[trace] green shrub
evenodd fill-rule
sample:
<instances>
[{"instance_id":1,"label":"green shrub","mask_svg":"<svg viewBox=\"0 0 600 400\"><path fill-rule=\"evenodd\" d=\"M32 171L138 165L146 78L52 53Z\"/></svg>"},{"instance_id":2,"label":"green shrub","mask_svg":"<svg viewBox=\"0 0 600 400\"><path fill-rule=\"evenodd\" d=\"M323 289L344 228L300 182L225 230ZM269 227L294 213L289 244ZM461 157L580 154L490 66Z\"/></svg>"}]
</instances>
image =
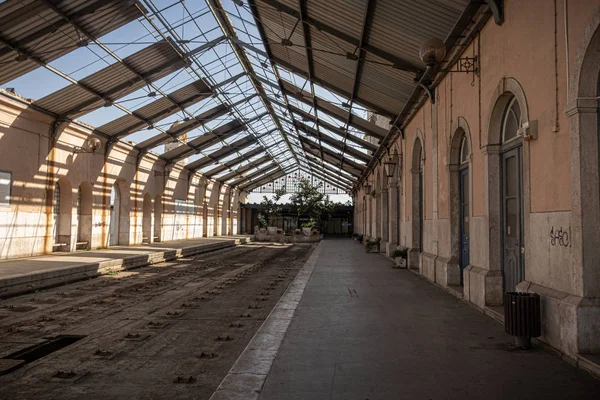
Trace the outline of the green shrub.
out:
<instances>
[{"instance_id":1,"label":"green shrub","mask_svg":"<svg viewBox=\"0 0 600 400\"><path fill-rule=\"evenodd\" d=\"M391 257L392 258L396 258L400 257L406 259L407 257L407 249L406 247L402 247L404 248L397 249L392 252Z\"/></svg>"}]
</instances>

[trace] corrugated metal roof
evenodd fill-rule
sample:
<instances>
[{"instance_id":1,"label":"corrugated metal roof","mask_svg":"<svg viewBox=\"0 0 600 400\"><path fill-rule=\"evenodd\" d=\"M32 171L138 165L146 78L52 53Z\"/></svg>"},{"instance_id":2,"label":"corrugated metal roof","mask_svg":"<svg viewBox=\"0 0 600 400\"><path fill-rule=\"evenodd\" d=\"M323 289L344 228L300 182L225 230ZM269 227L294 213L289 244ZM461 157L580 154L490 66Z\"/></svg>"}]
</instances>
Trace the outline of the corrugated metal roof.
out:
<instances>
[{"instance_id":1,"label":"corrugated metal roof","mask_svg":"<svg viewBox=\"0 0 600 400\"><path fill-rule=\"evenodd\" d=\"M367 33L363 39L363 49L367 55L363 64L358 87L354 97L357 103L376 112L390 116L397 115L416 86L413 72L403 72L391 67L395 60L401 60L412 68L425 70L425 66L418 57L418 50L422 43L431 38L445 39L470 0L378 0L367 23ZM311 43L307 44L295 34L291 37L294 46L283 49L281 45L270 45L280 41L275 32L291 31L299 16L300 10L299 1L254 0L256 7L252 9L262 27L270 48L274 62L286 68L293 67L296 72L308 77L306 54L302 50L304 46L311 45L314 69L313 81L345 97L353 92L357 61L346 57L346 52L354 53L361 40L363 20L368 2L363 0L311 1L306 2L307 24L302 24L310 33ZM389 59L381 58L385 54Z\"/></svg>"},{"instance_id":2,"label":"corrugated metal roof","mask_svg":"<svg viewBox=\"0 0 600 400\"><path fill-rule=\"evenodd\" d=\"M229 161L204 173L205 176L210 177L217 175L223 172L229 168L233 167L238 164L255 156L265 152L265 149L261 147L258 147L254 149L244 153L243 152L241 157ZM268 154L261 158L266 158L271 159L271 156Z\"/></svg>"},{"instance_id":3,"label":"corrugated metal roof","mask_svg":"<svg viewBox=\"0 0 600 400\"><path fill-rule=\"evenodd\" d=\"M166 40L161 40L125 58L122 63L117 62L79 81L80 84L72 84L32 103L36 106L55 114L74 118L90 112L105 105L105 100L101 96L110 101L114 101L143 87L146 83L138 74L150 81L155 81L185 66L186 62ZM124 65L125 63L135 70L138 75ZM99 96L90 92L95 91Z\"/></svg>"},{"instance_id":4,"label":"corrugated metal roof","mask_svg":"<svg viewBox=\"0 0 600 400\"><path fill-rule=\"evenodd\" d=\"M49 7L43 0L8 0L0 4L0 84L6 83L39 67L40 63L48 63L78 48L76 43L81 39L89 40L74 28L72 24ZM87 31L99 37L104 35L136 19L142 15L135 2L111 0L54 0L53 4L71 19ZM20 61L14 60L20 53L29 57Z\"/></svg>"},{"instance_id":5,"label":"corrugated metal roof","mask_svg":"<svg viewBox=\"0 0 600 400\"><path fill-rule=\"evenodd\" d=\"M107 135L115 137L123 137L136 131L148 126L148 122L153 124L167 117L176 113L181 109L196 103L210 96L210 90L203 80L198 80L175 91L168 95L169 98L163 97L144 106L132 112L97 128L97 130Z\"/></svg>"},{"instance_id":6,"label":"corrugated metal roof","mask_svg":"<svg viewBox=\"0 0 600 400\"><path fill-rule=\"evenodd\" d=\"M182 159L198 152L208 147L217 142L225 139L245 128L241 121L236 119L215 129L211 133L200 136L189 142L167 152L163 153L163 158L175 161Z\"/></svg>"},{"instance_id":7,"label":"corrugated metal roof","mask_svg":"<svg viewBox=\"0 0 600 400\"><path fill-rule=\"evenodd\" d=\"M256 138L250 135L248 135L228 145L224 146L218 150L211 153L204 157L193 162L188 164L187 166L190 170L195 171L208 165L212 163L228 156L256 142Z\"/></svg>"},{"instance_id":8,"label":"corrugated metal roof","mask_svg":"<svg viewBox=\"0 0 600 400\"><path fill-rule=\"evenodd\" d=\"M277 164L274 162L272 162L256 171L238 179L230 183L230 186L234 187L238 186L242 183L256 178L271 171L279 168Z\"/></svg>"},{"instance_id":9,"label":"corrugated metal roof","mask_svg":"<svg viewBox=\"0 0 600 400\"><path fill-rule=\"evenodd\" d=\"M229 112L229 108L223 104L221 104L200 114L195 116L194 119L182 123L174 127L169 128L167 134L161 133L138 144L136 147L143 150L147 150L165 143L174 138L176 138L204 124Z\"/></svg>"},{"instance_id":10,"label":"corrugated metal roof","mask_svg":"<svg viewBox=\"0 0 600 400\"><path fill-rule=\"evenodd\" d=\"M231 179L244 173L254 168L259 168L266 163L272 160L270 156L265 156L253 162L240 167L233 171L218 178L218 180L222 182L226 182Z\"/></svg>"}]
</instances>

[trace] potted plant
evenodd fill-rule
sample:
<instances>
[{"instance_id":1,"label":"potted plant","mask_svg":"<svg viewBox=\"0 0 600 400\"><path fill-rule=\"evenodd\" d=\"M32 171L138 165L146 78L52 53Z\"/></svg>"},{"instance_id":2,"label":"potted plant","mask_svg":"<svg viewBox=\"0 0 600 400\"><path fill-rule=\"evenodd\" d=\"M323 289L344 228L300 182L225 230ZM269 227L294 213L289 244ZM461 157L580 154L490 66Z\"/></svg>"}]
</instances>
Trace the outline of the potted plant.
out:
<instances>
[{"instance_id":1,"label":"potted plant","mask_svg":"<svg viewBox=\"0 0 600 400\"><path fill-rule=\"evenodd\" d=\"M313 228L316 224L315 220L314 220L311 218L308 222L304 223L301 225L303 234L306 236L310 236Z\"/></svg>"},{"instance_id":2,"label":"potted plant","mask_svg":"<svg viewBox=\"0 0 600 400\"><path fill-rule=\"evenodd\" d=\"M377 190L373 189L370 194L373 198L374 197L376 196L376 191Z\"/></svg>"},{"instance_id":3,"label":"potted plant","mask_svg":"<svg viewBox=\"0 0 600 400\"><path fill-rule=\"evenodd\" d=\"M391 258L393 258L395 262L395 268L406 268L407 254L407 250L409 250L405 247L399 247L399 248L393 251L391 255Z\"/></svg>"},{"instance_id":4,"label":"potted plant","mask_svg":"<svg viewBox=\"0 0 600 400\"><path fill-rule=\"evenodd\" d=\"M381 238L375 238L371 240L367 240L365 243L366 251L367 253L373 251L377 252L378 254L380 251L380 246Z\"/></svg>"}]
</instances>

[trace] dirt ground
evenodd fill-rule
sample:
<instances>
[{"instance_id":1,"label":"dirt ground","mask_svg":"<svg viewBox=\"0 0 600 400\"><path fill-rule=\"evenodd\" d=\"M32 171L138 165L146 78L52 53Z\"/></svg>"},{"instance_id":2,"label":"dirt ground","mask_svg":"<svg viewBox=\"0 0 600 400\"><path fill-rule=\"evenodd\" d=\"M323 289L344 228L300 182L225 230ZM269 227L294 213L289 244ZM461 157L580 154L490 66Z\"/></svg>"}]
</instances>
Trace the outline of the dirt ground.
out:
<instances>
[{"instance_id":1,"label":"dirt ground","mask_svg":"<svg viewBox=\"0 0 600 400\"><path fill-rule=\"evenodd\" d=\"M0 399L208 399L214 391L314 249L314 245L283 245L249 244L92 279L0 301Z\"/></svg>"}]
</instances>

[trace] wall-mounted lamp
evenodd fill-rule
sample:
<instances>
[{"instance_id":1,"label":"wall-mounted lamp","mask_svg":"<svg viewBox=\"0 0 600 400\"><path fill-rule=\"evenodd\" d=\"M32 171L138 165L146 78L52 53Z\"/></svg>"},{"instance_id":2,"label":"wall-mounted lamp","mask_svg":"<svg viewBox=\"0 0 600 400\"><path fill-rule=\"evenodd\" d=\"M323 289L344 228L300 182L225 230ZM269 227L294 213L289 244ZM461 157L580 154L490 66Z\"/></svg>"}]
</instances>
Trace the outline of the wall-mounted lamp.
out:
<instances>
[{"instance_id":1,"label":"wall-mounted lamp","mask_svg":"<svg viewBox=\"0 0 600 400\"><path fill-rule=\"evenodd\" d=\"M367 181L364 185L365 194L370 194L372 187L371 183L369 182L371 181Z\"/></svg>"},{"instance_id":2,"label":"wall-mounted lamp","mask_svg":"<svg viewBox=\"0 0 600 400\"><path fill-rule=\"evenodd\" d=\"M383 163L385 171L387 177L390 178L394 177L396 166L396 162L394 161L393 160L391 156L386 160Z\"/></svg>"},{"instance_id":3,"label":"wall-mounted lamp","mask_svg":"<svg viewBox=\"0 0 600 400\"><path fill-rule=\"evenodd\" d=\"M425 41L419 50L419 56L426 65L431 68L443 62L447 52L446 46L442 40L433 38ZM460 72L467 73L474 72L477 74L479 71L478 60L477 55L473 57L460 57L456 63L454 69L450 70L444 70L444 72Z\"/></svg>"},{"instance_id":4,"label":"wall-mounted lamp","mask_svg":"<svg viewBox=\"0 0 600 400\"><path fill-rule=\"evenodd\" d=\"M101 146L101 142L98 138L94 137L90 137L85 141L83 146L75 146L73 150L73 153L90 153L95 154L95 153Z\"/></svg>"}]
</instances>

